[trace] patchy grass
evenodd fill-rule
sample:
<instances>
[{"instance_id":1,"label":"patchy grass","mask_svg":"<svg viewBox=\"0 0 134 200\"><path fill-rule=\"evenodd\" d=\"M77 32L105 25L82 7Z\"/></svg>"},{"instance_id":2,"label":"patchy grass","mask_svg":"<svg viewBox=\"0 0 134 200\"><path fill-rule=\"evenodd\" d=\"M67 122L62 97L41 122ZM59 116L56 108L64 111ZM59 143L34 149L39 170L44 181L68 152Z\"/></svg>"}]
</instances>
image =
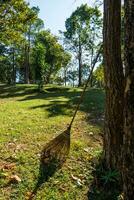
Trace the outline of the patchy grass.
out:
<instances>
[{"instance_id":1,"label":"patchy grass","mask_svg":"<svg viewBox=\"0 0 134 200\"><path fill-rule=\"evenodd\" d=\"M37 93L37 85L17 85L16 87L12 87L1 85L0 88L0 150L0 184L1 188L0 195L1 200L11 199L12 200L21 200L28 199L29 194L33 189L38 178L40 153L47 142L63 131L64 131L69 123L77 102L80 95L81 89L64 87L50 86L45 87L43 93ZM35 199L52 200L76 200L74 199L86 200L90 183L93 178L92 173L96 160L102 149L102 142L101 137L103 116L104 96L104 91L97 89L92 89L86 92L85 97L77 116L72 129L71 144L70 154L66 162L61 169L56 172L47 182L42 185L37 194ZM13 175L17 175L22 181L16 183L10 180Z\"/></svg>"}]
</instances>

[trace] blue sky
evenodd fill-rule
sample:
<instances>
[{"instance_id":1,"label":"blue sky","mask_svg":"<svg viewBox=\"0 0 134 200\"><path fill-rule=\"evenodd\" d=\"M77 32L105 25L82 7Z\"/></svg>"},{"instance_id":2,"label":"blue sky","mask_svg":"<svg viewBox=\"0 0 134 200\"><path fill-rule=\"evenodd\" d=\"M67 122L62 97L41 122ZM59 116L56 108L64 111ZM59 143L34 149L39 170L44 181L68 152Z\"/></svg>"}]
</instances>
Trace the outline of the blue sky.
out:
<instances>
[{"instance_id":1,"label":"blue sky","mask_svg":"<svg viewBox=\"0 0 134 200\"><path fill-rule=\"evenodd\" d=\"M83 3L88 3L86 4L92 5L93 0L57 0L26 0L29 1L31 6L39 6L40 10L40 12L39 17L44 20L45 28L49 28L52 32L54 34L58 34L59 29L60 30L64 30L64 26L66 18L68 18L75 9Z\"/></svg>"}]
</instances>

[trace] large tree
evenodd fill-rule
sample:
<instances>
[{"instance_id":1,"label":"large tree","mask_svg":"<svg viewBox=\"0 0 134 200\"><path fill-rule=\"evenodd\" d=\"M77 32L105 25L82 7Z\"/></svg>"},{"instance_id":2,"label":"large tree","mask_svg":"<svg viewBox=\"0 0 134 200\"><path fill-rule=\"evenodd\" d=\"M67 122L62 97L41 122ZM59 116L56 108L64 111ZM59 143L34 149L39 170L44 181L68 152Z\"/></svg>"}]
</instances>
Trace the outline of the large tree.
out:
<instances>
[{"instance_id":1,"label":"large tree","mask_svg":"<svg viewBox=\"0 0 134 200\"><path fill-rule=\"evenodd\" d=\"M123 103L124 89L124 79L122 63L121 58L121 1L119 0L104 0L104 65L105 81L106 97L105 120L104 146L106 164L109 169L114 168L120 168L121 162L121 156L123 140L123 109L124 101Z\"/></svg>"},{"instance_id":2,"label":"large tree","mask_svg":"<svg viewBox=\"0 0 134 200\"><path fill-rule=\"evenodd\" d=\"M59 43L57 37L52 34L51 33L50 31L46 30L47 31L42 31L37 34L36 39L34 44L33 53L33 63L36 72L39 72L42 68L40 64L43 63L43 71L44 83L50 83L50 80L52 80L56 74L61 68L66 66L69 62L71 58L70 54L67 53ZM36 59L38 58L37 57L41 56L40 59ZM40 56L40 54L40 53L43 54ZM42 74L42 72L39 73Z\"/></svg>"},{"instance_id":3,"label":"large tree","mask_svg":"<svg viewBox=\"0 0 134 200\"><path fill-rule=\"evenodd\" d=\"M81 86L82 84L83 73L82 73L84 65L85 60L87 60L88 64L88 65L92 63L92 61L96 55L96 50L98 50L99 43L101 39L100 37L101 33L101 21L102 23L101 16L101 12L96 8L92 8L87 5L87 4L83 5L83 4L75 10L69 18L65 21L66 30L64 33L66 43L70 44L68 46L70 50L74 53L76 58L78 61L78 86ZM90 65L89 68L91 67Z\"/></svg>"},{"instance_id":4,"label":"large tree","mask_svg":"<svg viewBox=\"0 0 134 200\"><path fill-rule=\"evenodd\" d=\"M25 83L27 83L27 85L30 81L30 63L31 61L30 56L31 52L32 40L34 40L35 34L41 30L44 26L44 25L43 21L39 18L37 16L39 12L39 8L37 7L32 7L29 11L27 18L27 22L26 23L27 29L25 33L25 37L26 39L24 45L25 53L24 60L25 76Z\"/></svg>"},{"instance_id":5,"label":"large tree","mask_svg":"<svg viewBox=\"0 0 134 200\"><path fill-rule=\"evenodd\" d=\"M28 30L29 27L27 22L35 20L35 16L36 17L33 11L29 7L27 3L23 0L13 0L9 1L1 1L0 4L0 40L1 44L5 46L8 50L9 53L12 52L12 56L8 58L11 58L9 64L10 62L10 71L12 75L10 83L11 81L14 85L16 81L16 62L17 58L16 58L19 51L18 52L18 48L22 47L22 44L26 43L26 39L28 42L28 39L24 37L25 34ZM7 55L7 52L5 52L5 55ZM26 54L27 56L28 58L28 54ZM1 68L3 67L2 65Z\"/></svg>"},{"instance_id":6,"label":"large tree","mask_svg":"<svg viewBox=\"0 0 134 200\"><path fill-rule=\"evenodd\" d=\"M125 120L125 126L124 130L125 132L124 137L124 141L123 168L123 180L124 188L123 186L124 192L124 200L130 200L134 199L134 0L125 0L125 58L126 78L126 84L124 96L125 98L125 110L124 114Z\"/></svg>"}]
</instances>

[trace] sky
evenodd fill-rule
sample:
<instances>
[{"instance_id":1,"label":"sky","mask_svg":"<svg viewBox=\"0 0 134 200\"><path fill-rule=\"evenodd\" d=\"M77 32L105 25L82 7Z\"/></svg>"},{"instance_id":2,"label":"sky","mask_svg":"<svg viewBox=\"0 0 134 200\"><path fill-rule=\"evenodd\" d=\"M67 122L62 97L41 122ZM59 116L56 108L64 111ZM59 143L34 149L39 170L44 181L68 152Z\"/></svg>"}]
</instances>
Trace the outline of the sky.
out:
<instances>
[{"instance_id":1,"label":"sky","mask_svg":"<svg viewBox=\"0 0 134 200\"><path fill-rule=\"evenodd\" d=\"M52 33L58 35L58 31L60 30L64 31L65 29L65 21L71 14L75 9L83 3L83 4L86 3L89 5L93 5L93 0L28 0L26 1L30 3L30 6L38 6L40 9L39 17L43 20L45 25L45 29L50 29Z\"/></svg>"}]
</instances>

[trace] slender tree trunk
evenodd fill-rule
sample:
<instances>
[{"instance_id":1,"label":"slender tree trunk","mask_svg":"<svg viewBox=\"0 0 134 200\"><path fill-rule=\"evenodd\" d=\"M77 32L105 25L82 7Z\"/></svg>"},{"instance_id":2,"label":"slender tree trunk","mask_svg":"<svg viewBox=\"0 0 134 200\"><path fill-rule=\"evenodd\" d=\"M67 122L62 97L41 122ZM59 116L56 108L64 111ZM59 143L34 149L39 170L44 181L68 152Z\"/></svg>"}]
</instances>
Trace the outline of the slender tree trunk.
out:
<instances>
[{"instance_id":1,"label":"slender tree trunk","mask_svg":"<svg viewBox=\"0 0 134 200\"><path fill-rule=\"evenodd\" d=\"M26 43L25 45L25 51L24 64L25 71L24 72L24 80L26 84L29 83L29 75L28 62L28 47Z\"/></svg>"},{"instance_id":2,"label":"slender tree trunk","mask_svg":"<svg viewBox=\"0 0 134 200\"><path fill-rule=\"evenodd\" d=\"M25 52L25 83L28 84L30 83L30 79L29 81L30 75L30 52L31 38L31 25L29 26L28 37L28 44L26 45Z\"/></svg>"},{"instance_id":3,"label":"slender tree trunk","mask_svg":"<svg viewBox=\"0 0 134 200\"><path fill-rule=\"evenodd\" d=\"M54 64L52 63L48 74L46 78L46 84L49 84L50 83L50 79L52 74L53 68L54 70Z\"/></svg>"},{"instance_id":4,"label":"slender tree trunk","mask_svg":"<svg viewBox=\"0 0 134 200\"><path fill-rule=\"evenodd\" d=\"M67 77L67 69L64 69L64 83L66 87Z\"/></svg>"},{"instance_id":5,"label":"slender tree trunk","mask_svg":"<svg viewBox=\"0 0 134 200\"><path fill-rule=\"evenodd\" d=\"M114 168L119 168L121 163L120 159L121 155L123 140L123 96L124 86L123 88L124 82L123 69L121 59L121 46L120 42L121 30L121 1L119 0L104 0L104 70L105 78L106 100L105 118L104 137L104 148L106 164L109 169Z\"/></svg>"},{"instance_id":6,"label":"slender tree trunk","mask_svg":"<svg viewBox=\"0 0 134 200\"><path fill-rule=\"evenodd\" d=\"M82 80L81 82L82 76L82 65L81 58L81 54L79 54L79 81L78 86L79 88L82 84Z\"/></svg>"},{"instance_id":7,"label":"slender tree trunk","mask_svg":"<svg viewBox=\"0 0 134 200\"><path fill-rule=\"evenodd\" d=\"M92 89L93 85L93 77L92 75L90 82L90 86Z\"/></svg>"},{"instance_id":8,"label":"slender tree trunk","mask_svg":"<svg viewBox=\"0 0 134 200\"><path fill-rule=\"evenodd\" d=\"M16 83L16 74L15 61L15 48L13 46L12 51L12 57L13 55L12 60L12 84L15 85Z\"/></svg>"},{"instance_id":9,"label":"slender tree trunk","mask_svg":"<svg viewBox=\"0 0 134 200\"><path fill-rule=\"evenodd\" d=\"M30 55L31 41L31 24L29 28L28 39L28 59L27 72L27 82L29 85L30 81Z\"/></svg>"},{"instance_id":10,"label":"slender tree trunk","mask_svg":"<svg viewBox=\"0 0 134 200\"><path fill-rule=\"evenodd\" d=\"M29 78L30 76L30 59L29 55L30 53L30 49L28 45L27 52L27 58L26 71L26 84L29 84L30 82Z\"/></svg>"},{"instance_id":11,"label":"slender tree trunk","mask_svg":"<svg viewBox=\"0 0 134 200\"><path fill-rule=\"evenodd\" d=\"M124 188L123 186L124 192L124 200L130 200L134 199L134 0L125 0L125 58L126 76L126 80L125 95L124 93L125 99L125 109L124 113L125 121L125 125L124 132L125 130L124 139L124 152L123 156L124 162L123 161L124 166L123 171L123 180Z\"/></svg>"},{"instance_id":12,"label":"slender tree trunk","mask_svg":"<svg viewBox=\"0 0 134 200\"><path fill-rule=\"evenodd\" d=\"M79 88L82 84L82 50L81 46L80 37L79 38L79 53L78 57L79 67L79 75L78 86Z\"/></svg>"},{"instance_id":13,"label":"slender tree trunk","mask_svg":"<svg viewBox=\"0 0 134 200\"><path fill-rule=\"evenodd\" d=\"M74 86L74 77L73 79L73 88Z\"/></svg>"}]
</instances>

